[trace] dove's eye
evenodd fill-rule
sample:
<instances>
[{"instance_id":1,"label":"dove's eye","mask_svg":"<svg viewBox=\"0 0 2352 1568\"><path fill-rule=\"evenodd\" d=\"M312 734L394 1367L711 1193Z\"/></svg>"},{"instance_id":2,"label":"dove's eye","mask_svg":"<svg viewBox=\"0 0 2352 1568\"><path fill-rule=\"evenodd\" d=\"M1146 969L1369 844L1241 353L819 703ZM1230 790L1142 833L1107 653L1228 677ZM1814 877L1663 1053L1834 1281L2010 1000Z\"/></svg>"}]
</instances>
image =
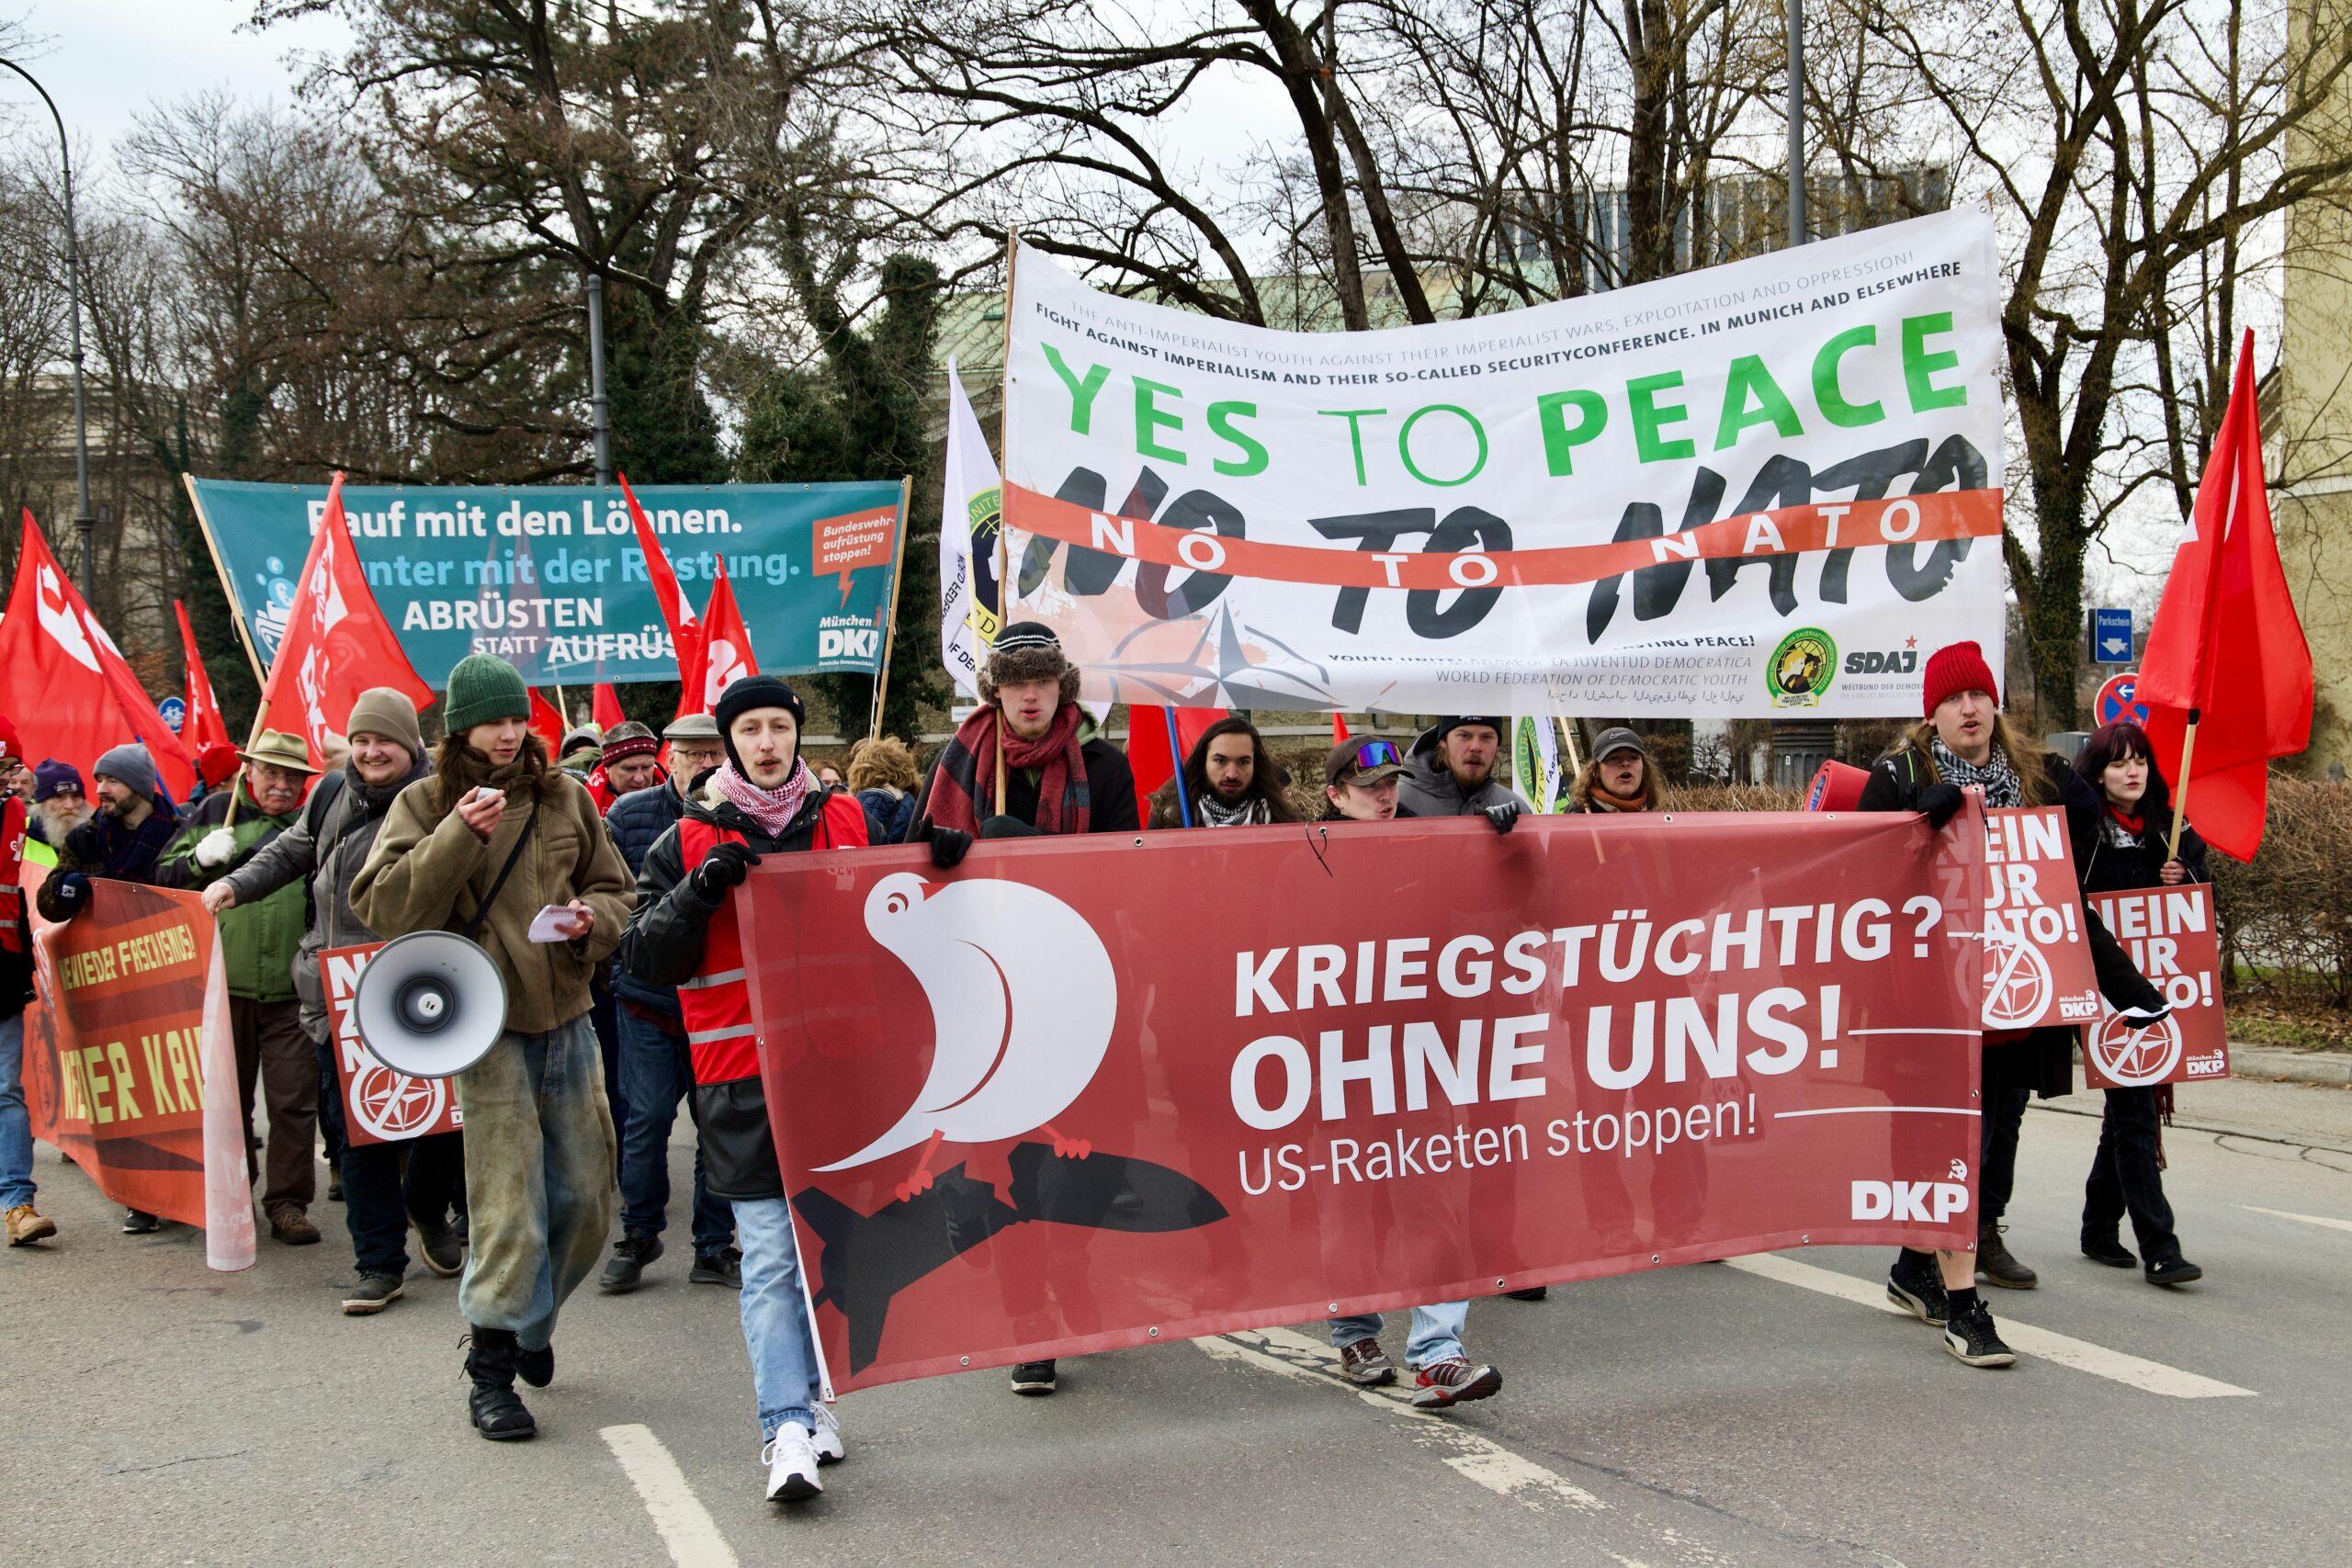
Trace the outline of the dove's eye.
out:
<instances>
[{"instance_id":1,"label":"dove's eye","mask_svg":"<svg viewBox=\"0 0 2352 1568\"><path fill-rule=\"evenodd\" d=\"M886 899L885 907L886 912L892 914L903 912L909 908L909 900L904 894L893 894Z\"/></svg>"}]
</instances>

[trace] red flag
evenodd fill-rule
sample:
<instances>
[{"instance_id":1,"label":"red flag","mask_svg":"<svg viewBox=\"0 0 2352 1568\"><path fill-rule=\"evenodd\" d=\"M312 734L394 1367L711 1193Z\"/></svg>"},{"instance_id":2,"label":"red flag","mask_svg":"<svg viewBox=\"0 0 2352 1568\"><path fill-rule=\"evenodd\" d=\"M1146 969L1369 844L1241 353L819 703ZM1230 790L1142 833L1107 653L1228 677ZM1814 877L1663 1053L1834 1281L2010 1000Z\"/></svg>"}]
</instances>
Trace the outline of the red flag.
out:
<instances>
[{"instance_id":1,"label":"red flag","mask_svg":"<svg viewBox=\"0 0 2352 1568\"><path fill-rule=\"evenodd\" d=\"M603 733L627 720L615 686L609 682L597 682L593 690L592 720Z\"/></svg>"},{"instance_id":2,"label":"red flag","mask_svg":"<svg viewBox=\"0 0 2352 1568\"><path fill-rule=\"evenodd\" d=\"M683 690L677 716L707 710L707 705L697 705L692 694L699 683L703 628L678 581L657 535L625 475L617 475L618 483L628 507L644 566L673 642Z\"/></svg>"},{"instance_id":3,"label":"red flag","mask_svg":"<svg viewBox=\"0 0 2352 1568\"><path fill-rule=\"evenodd\" d=\"M1138 799L1145 799L1167 783L1182 761L1207 729L1228 715L1229 710L1220 707L1179 707L1174 709L1177 755L1171 756L1167 708L1159 705L1129 705L1128 759Z\"/></svg>"},{"instance_id":4,"label":"red flag","mask_svg":"<svg viewBox=\"0 0 2352 1568\"><path fill-rule=\"evenodd\" d=\"M732 681L759 672L748 629L741 614L721 558L701 628L691 671L682 668L681 715L713 712L718 698Z\"/></svg>"},{"instance_id":5,"label":"red flag","mask_svg":"<svg viewBox=\"0 0 2352 1568\"><path fill-rule=\"evenodd\" d=\"M183 745L192 751L209 744L234 744L209 682L184 603L175 599L174 606L183 641L185 668Z\"/></svg>"},{"instance_id":6,"label":"red flag","mask_svg":"<svg viewBox=\"0 0 2352 1568\"><path fill-rule=\"evenodd\" d=\"M564 716L536 687L529 690L529 728L542 739L551 759L559 757L562 739L570 728Z\"/></svg>"},{"instance_id":7,"label":"red flag","mask_svg":"<svg viewBox=\"0 0 2352 1568\"><path fill-rule=\"evenodd\" d=\"M341 496L344 474L334 475L323 514L299 579L285 629L261 697L259 727L302 734L314 766L325 762L327 737L340 732L352 705L366 689L394 686L420 708L432 700L434 690L415 671L376 600L348 534Z\"/></svg>"},{"instance_id":8,"label":"red flag","mask_svg":"<svg viewBox=\"0 0 2352 1568\"><path fill-rule=\"evenodd\" d=\"M2150 709L2146 727L2161 769L2177 774L2188 726L2198 724L2188 777L2170 781L2189 821L2211 845L2241 861L2250 861L2262 840L2269 761L2301 751L2308 743L2313 699L2313 665L2280 565L2265 486L2250 330L2245 334L2226 412L2207 459L2188 534L2179 547L2148 637L2134 697Z\"/></svg>"},{"instance_id":9,"label":"red flag","mask_svg":"<svg viewBox=\"0 0 2352 1568\"><path fill-rule=\"evenodd\" d=\"M1334 746L1350 739L1351 733L1342 713L1336 710L1331 715Z\"/></svg>"},{"instance_id":10,"label":"red flag","mask_svg":"<svg viewBox=\"0 0 2352 1568\"><path fill-rule=\"evenodd\" d=\"M90 611L27 509L19 562L5 620L0 620L0 711L17 723L28 756L53 756L74 763L87 777L99 753L134 739L146 745L166 794L182 802L192 793L196 774L191 755L162 718L119 649Z\"/></svg>"}]
</instances>

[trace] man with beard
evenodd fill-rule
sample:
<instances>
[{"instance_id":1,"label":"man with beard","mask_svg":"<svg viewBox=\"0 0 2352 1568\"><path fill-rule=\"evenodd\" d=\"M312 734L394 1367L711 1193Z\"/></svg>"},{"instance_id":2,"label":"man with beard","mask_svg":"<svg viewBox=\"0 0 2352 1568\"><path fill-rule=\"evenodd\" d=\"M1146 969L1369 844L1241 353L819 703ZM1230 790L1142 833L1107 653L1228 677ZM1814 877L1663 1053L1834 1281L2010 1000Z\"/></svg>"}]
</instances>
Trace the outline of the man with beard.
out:
<instances>
[{"instance_id":1,"label":"man with beard","mask_svg":"<svg viewBox=\"0 0 2352 1568\"><path fill-rule=\"evenodd\" d=\"M300 942L293 968L301 1027L329 1065L320 1093L340 1098L340 1082L320 967L321 950L368 944L379 940L351 909L351 888L395 796L427 771L416 709L398 689L379 687L363 693L354 703L346 724L351 753L342 769L322 779L296 821L240 866L206 887L203 901L214 914L254 904L308 879L310 919ZM449 1223L449 1210L462 1200L462 1134L452 1132L402 1141L347 1145L342 1156L346 1220L356 1256L358 1282L342 1300L347 1315L372 1315L401 1296L408 1260L403 1242L413 1220L426 1267L440 1277L454 1277L463 1265L463 1245Z\"/></svg>"},{"instance_id":2,"label":"man with beard","mask_svg":"<svg viewBox=\"0 0 2352 1568\"><path fill-rule=\"evenodd\" d=\"M1417 817L1485 815L1498 831L1509 831L1518 816L1529 809L1526 801L1494 777L1509 720L1501 716L1448 716L1414 740L1400 789L1400 804Z\"/></svg>"},{"instance_id":3,"label":"man with beard","mask_svg":"<svg viewBox=\"0 0 2352 1568\"><path fill-rule=\"evenodd\" d=\"M1189 751L1182 768L1182 795L1175 776L1152 795L1149 827L1155 829L1190 826L1224 827L1297 822L1301 818L1286 799L1284 772L1272 757L1260 733L1247 718L1229 715L1206 729Z\"/></svg>"},{"instance_id":4,"label":"man with beard","mask_svg":"<svg viewBox=\"0 0 2352 1568\"><path fill-rule=\"evenodd\" d=\"M551 766L544 742L529 730L530 697L517 670L492 655L474 654L452 669L444 700L445 735L431 776L414 781L394 800L351 893L355 914L387 940L414 931L456 930L479 943L499 970L507 993L503 1032L481 1059L453 1077L466 1129L470 1252L458 1297L471 1331L467 1364L470 1419L482 1438L503 1441L535 1437L537 1426L513 1388L516 1376L543 1388L554 1378L553 1334L561 1304L594 1269L610 1226L614 1184L612 1123L589 1023L591 975L617 944L633 902L627 869L583 784ZM564 929L555 941L533 941L534 918L548 905L565 911Z\"/></svg>"},{"instance_id":5,"label":"man with beard","mask_svg":"<svg viewBox=\"0 0 2352 1568\"><path fill-rule=\"evenodd\" d=\"M797 1503L821 1492L817 1467L844 1456L839 1426L824 1403L792 1220L777 1157L755 1043L742 941L730 895L763 857L782 852L863 846L868 842L866 813L854 797L820 784L798 751L805 709L794 689L772 675L736 679L718 697L716 715L727 759L647 853L638 879L638 906L621 951L624 969L645 987L677 988L692 1055L696 1119L707 1155L711 1191L731 1201L742 1247L740 1318L752 1364L768 1500Z\"/></svg>"},{"instance_id":6,"label":"man with beard","mask_svg":"<svg viewBox=\"0 0 2352 1568\"><path fill-rule=\"evenodd\" d=\"M45 761L32 771L32 807L27 829L31 838L51 852L48 860L54 864L54 851L62 846L71 832L91 819L95 809L85 796L82 774L70 764L54 759Z\"/></svg>"},{"instance_id":7,"label":"man with beard","mask_svg":"<svg viewBox=\"0 0 2352 1568\"><path fill-rule=\"evenodd\" d=\"M315 1245L322 1236L306 1212L316 1193L315 1153L320 1081L318 1054L302 1027L292 972L306 921L303 891L289 880L271 896L240 902L219 919L244 1126L250 1131L257 1085L266 1098L268 1124L263 1210L275 1240L292 1246ZM207 795L189 812L157 870L160 886L202 889L246 864L295 822L313 770L302 737L264 729L243 756L244 769L232 786Z\"/></svg>"},{"instance_id":8,"label":"man with beard","mask_svg":"<svg viewBox=\"0 0 2352 1568\"><path fill-rule=\"evenodd\" d=\"M42 917L60 923L74 918L89 906L92 877L143 884L155 883L158 863L178 829L170 799L160 790L152 759L142 745L116 746L100 756L93 770L100 809L56 846L56 867L40 886L36 901ZM159 1231L163 1223L157 1215L127 1209L122 1225L123 1234L142 1235Z\"/></svg>"},{"instance_id":9,"label":"man with beard","mask_svg":"<svg viewBox=\"0 0 2352 1568\"><path fill-rule=\"evenodd\" d=\"M966 720L944 749L921 791L909 842L929 842L934 864L944 869L959 864L974 838L1136 831L1140 827L1131 770L1123 752L1093 735L1091 723L1076 701L1080 677L1050 628L1036 621L1005 625L977 677L983 705ZM1012 1389L1024 1395L1050 1395L1057 1385L1055 1361L1022 1363L1012 1371ZM997 800L1000 748L1006 765L1001 800Z\"/></svg>"}]
</instances>

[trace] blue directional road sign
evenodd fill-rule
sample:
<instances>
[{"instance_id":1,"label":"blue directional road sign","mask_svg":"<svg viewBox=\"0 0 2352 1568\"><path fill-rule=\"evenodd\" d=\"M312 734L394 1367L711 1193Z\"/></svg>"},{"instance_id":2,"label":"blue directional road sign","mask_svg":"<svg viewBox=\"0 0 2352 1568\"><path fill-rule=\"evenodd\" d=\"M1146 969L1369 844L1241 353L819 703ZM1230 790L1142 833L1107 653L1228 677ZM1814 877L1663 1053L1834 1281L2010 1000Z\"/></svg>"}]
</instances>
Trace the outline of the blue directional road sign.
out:
<instances>
[{"instance_id":1,"label":"blue directional road sign","mask_svg":"<svg viewBox=\"0 0 2352 1568\"><path fill-rule=\"evenodd\" d=\"M2089 636L2091 661L2101 664L2126 665L2132 663L2134 636L2132 612L2128 608L2096 608L2091 611Z\"/></svg>"}]
</instances>

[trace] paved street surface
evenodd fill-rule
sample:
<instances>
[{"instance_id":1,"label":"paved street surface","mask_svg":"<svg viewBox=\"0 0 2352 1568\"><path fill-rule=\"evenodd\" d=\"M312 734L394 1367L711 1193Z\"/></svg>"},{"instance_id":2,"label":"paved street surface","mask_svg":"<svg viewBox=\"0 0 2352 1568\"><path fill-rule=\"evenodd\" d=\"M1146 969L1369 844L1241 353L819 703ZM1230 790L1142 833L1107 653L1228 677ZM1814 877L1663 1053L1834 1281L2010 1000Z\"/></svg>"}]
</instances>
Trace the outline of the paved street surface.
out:
<instances>
[{"instance_id":1,"label":"paved street surface","mask_svg":"<svg viewBox=\"0 0 2352 1568\"><path fill-rule=\"evenodd\" d=\"M1682 1563L2341 1562L2346 1457L2352 1448L2343 1316L2352 1279L2352 1090L2233 1082L2184 1089L2167 1180L2204 1284L2169 1292L2079 1258L2075 1218L2097 1120L2039 1108L2027 1122L2011 1246L2043 1274L2039 1291L1988 1293L2026 1359L2012 1371L1971 1371L1941 1353L1932 1330L1874 1306L1887 1254L1829 1248L1555 1288L1548 1303L1477 1303L1469 1347L1506 1373L1502 1395L1442 1419L1340 1385L1313 1325L1067 1361L1060 1395L1017 1400L998 1371L893 1386L843 1402L850 1460L827 1471L825 1497L786 1517L763 1503L747 1368L729 1291L689 1284L674 1250L632 1297L577 1296L560 1334L557 1385L527 1394L543 1436L528 1445L490 1446L465 1427L454 1283L413 1271L406 1299L372 1321L338 1315L351 1256L334 1209L323 1246L295 1251L267 1241L250 1272L209 1274L192 1232L122 1237L114 1209L43 1146L37 1173L62 1235L48 1248L0 1251L0 1314L8 1374L0 1382L0 1531L8 1562L30 1564L458 1562L904 1563ZM683 1207L688 1150L673 1148Z\"/></svg>"}]
</instances>

